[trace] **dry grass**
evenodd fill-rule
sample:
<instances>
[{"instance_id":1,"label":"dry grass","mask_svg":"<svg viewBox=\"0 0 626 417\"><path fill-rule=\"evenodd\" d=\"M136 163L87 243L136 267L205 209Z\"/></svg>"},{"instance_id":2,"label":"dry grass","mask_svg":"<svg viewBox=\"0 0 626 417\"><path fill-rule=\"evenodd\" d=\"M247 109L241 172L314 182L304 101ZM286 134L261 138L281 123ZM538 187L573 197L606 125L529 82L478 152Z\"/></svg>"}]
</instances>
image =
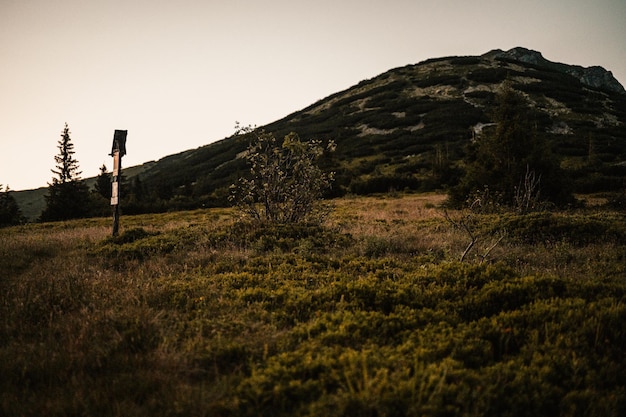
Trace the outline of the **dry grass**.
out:
<instances>
[{"instance_id":1,"label":"dry grass","mask_svg":"<svg viewBox=\"0 0 626 417\"><path fill-rule=\"evenodd\" d=\"M468 214L464 212L452 211L446 214L442 207L446 199L446 194L418 194L395 197L356 197L339 199L334 202L335 209L328 223L362 241L372 239L388 242L391 249L386 254L404 256L435 252L443 255L439 259L459 259L470 241L466 231L454 227L446 218L447 214L458 220ZM518 270L523 274L539 274L548 272L558 276L580 279L594 279L599 276L617 276L626 272L616 261L626 257L622 245L598 236L598 240L582 245L574 244L565 240L552 240L531 244L522 243L507 234L506 228L492 229L490 225L497 222L498 214L473 216L475 230L478 238L467 259L470 262L502 262ZM581 213L562 214L563 216L602 217L605 212L599 209Z\"/></svg>"},{"instance_id":2,"label":"dry grass","mask_svg":"<svg viewBox=\"0 0 626 417\"><path fill-rule=\"evenodd\" d=\"M449 251L449 231L445 223L441 206L445 202L446 196L442 194L417 194L398 197L355 197L339 199L334 202L335 209L328 221L329 226L338 228L341 232L350 234L363 244L375 244L382 245L385 241L389 243L390 255L394 252L399 255L412 255L423 253ZM360 250L362 255L364 250Z\"/></svg>"},{"instance_id":3,"label":"dry grass","mask_svg":"<svg viewBox=\"0 0 626 417\"><path fill-rule=\"evenodd\" d=\"M358 221L363 224L382 221L387 222L397 222L422 221L440 217L440 211L439 207L444 203L447 197L443 194L416 194L397 197L350 197L334 200L335 212L333 217L340 219L347 220Z\"/></svg>"}]
</instances>

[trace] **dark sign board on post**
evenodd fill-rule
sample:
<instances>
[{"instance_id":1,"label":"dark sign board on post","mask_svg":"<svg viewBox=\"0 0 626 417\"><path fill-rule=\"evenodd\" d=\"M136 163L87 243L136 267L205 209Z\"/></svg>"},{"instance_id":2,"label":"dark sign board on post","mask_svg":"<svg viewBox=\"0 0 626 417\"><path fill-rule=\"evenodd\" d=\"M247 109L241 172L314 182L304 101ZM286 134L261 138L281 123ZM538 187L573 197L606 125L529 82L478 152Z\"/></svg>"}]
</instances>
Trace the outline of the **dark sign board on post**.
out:
<instances>
[{"instance_id":1,"label":"dark sign board on post","mask_svg":"<svg viewBox=\"0 0 626 417\"><path fill-rule=\"evenodd\" d=\"M116 149L120 152L120 156L124 156L126 153L126 146L127 130L115 130L114 135L111 154L112 157Z\"/></svg>"}]
</instances>

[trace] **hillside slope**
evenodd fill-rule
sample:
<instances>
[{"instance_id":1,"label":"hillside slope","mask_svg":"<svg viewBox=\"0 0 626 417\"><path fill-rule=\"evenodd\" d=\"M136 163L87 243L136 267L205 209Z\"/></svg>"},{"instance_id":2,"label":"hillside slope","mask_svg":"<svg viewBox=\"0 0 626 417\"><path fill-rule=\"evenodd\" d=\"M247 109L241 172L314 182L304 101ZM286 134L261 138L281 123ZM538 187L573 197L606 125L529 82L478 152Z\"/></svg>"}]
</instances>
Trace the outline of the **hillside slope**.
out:
<instances>
[{"instance_id":1,"label":"hillside slope","mask_svg":"<svg viewBox=\"0 0 626 417\"><path fill-rule=\"evenodd\" d=\"M505 82L528 97L538 134L550 142L579 193L621 190L626 172L626 93L622 85L607 71L600 67L586 68L548 61L538 52L522 48L515 48L509 51L494 50L479 56L437 58L391 70L330 96L264 127L280 137L294 130L305 140L316 138L337 142L337 151L324 161L324 167L337 172L334 193L338 195L346 193L364 194L406 189L426 191L445 187L454 184L463 168L460 162L467 144L489 126L496 92ZM145 199L143 204L127 206L127 210L145 211L221 205L226 203L229 185L246 172L245 161L238 157L248 144L246 138L234 136L224 140L164 158L143 169L140 175L140 189L134 189L132 182L127 192L136 194L134 201Z\"/></svg>"}]
</instances>

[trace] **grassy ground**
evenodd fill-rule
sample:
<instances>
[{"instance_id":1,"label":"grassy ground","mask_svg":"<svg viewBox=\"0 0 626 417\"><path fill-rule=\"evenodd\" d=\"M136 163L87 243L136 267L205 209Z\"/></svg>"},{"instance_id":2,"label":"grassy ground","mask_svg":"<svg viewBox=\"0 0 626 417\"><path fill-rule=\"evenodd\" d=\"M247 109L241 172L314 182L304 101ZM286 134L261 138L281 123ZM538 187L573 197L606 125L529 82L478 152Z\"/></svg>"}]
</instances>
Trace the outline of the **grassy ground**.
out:
<instances>
[{"instance_id":1,"label":"grassy ground","mask_svg":"<svg viewBox=\"0 0 626 417\"><path fill-rule=\"evenodd\" d=\"M122 217L121 236L112 239L110 218L30 225L0 230L0 415L15 416L101 415L106 416L503 416L618 416L626 414L626 366L623 361L626 343L626 221L622 213L601 210L553 213L472 215L462 212L442 212L440 195L412 195L395 197L338 199L325 227L258 228L242 225L228 209ZM460 263L460 258L472 239L476 242Z\"/></svg>"}]
</instances>

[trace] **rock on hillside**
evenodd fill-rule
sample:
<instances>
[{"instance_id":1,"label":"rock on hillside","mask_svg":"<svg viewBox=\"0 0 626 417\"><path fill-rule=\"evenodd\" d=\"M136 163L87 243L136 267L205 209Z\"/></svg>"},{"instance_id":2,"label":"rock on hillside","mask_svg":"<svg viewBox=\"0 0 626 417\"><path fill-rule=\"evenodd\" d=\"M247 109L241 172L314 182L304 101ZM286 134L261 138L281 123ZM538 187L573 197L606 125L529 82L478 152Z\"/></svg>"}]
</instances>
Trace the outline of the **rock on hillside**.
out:
<instances>
[{"instance_id":1,"label":"rock on hillside","mask_svg":"<svg viewBox=\"0 0 626 417\"><path fill-rule=\"evenodd\" d=\"M585 67L552 62L544 58L540 52L520 47L516 47L507 51L495 50L484 55L500 58L508 58L519 61L545 67L549 67L564 73L574 76L582 83L588 86L626 94L624 87L616 80L611 72L599 66Z\"/></svg>"}]
</instances>

